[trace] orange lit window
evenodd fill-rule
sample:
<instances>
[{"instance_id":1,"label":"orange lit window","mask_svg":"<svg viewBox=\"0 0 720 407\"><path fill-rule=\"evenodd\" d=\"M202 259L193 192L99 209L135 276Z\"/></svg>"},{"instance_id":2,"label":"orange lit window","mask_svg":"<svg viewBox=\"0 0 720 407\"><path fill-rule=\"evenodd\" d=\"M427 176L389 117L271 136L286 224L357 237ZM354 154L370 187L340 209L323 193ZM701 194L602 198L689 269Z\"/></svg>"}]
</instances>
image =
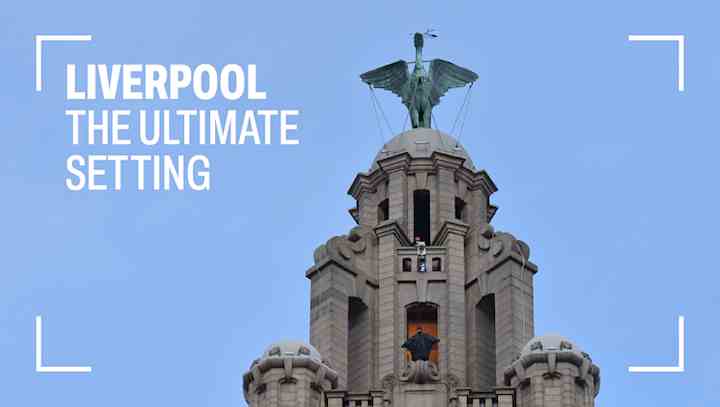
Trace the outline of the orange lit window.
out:
<instances>
[{"instance_id":1,"label":"orange lit window","mask_svg":"<svg viewBox=\"0 0 720 407\"><path fill-rule=\"evenodd\" d=\"M419 326L424 333L438 338L437 307L431 304L415 304L407 307L407 338L413 337L416 333ZM437 343L433 345L430 355L429 360L438 365L438 345ZM410 361L410 352L406 352L406 360Z\"/></svg>"}]
</instances>

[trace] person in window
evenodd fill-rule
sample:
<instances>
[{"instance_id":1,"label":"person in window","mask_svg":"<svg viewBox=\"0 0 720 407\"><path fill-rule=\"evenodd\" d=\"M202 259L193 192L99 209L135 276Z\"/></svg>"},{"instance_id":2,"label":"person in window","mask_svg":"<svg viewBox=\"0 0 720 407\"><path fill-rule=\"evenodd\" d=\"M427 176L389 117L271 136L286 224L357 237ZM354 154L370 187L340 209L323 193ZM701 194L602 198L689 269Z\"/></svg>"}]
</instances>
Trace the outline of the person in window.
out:
<instances>
[{"instance_id":1,"label":"person in window","mask_svg":"<svg viewBox=\"0 0 720 407\"><path fill-rule=\"evenodd\" d=\"M423 242L419 236L415 238L415 246L417 247L418 263L418 272L423 273L427 271L426 256L426 245L424 241Z\"/></svg>"},{"instance_id":2,"label":"person in window","mask_svg":"<svg viewBox=\"0 0 720 407\"><path fill-rule=\"evenodd\" d=\"M407 350L411 353L411 361L428 361L433 345L439 342L439 339L427 334L422 331L422 327L418 327L415 335L405 341L401 347Z\"/></svg>"}]
</instances>

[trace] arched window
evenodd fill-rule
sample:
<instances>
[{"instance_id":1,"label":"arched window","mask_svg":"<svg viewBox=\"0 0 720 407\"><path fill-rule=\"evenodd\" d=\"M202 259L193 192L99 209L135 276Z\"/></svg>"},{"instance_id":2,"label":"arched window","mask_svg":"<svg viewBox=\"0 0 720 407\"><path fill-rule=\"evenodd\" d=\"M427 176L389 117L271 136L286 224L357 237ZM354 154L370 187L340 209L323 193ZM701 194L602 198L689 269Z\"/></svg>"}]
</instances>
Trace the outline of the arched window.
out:
<instances>
[{"instance_id":1,"label":"arched window","mask_svg":"<svg viewBox=\"0 0 720 407\"><path fill-rule=\"evenodd\" d=\"M438 314L436 305L428 303L416 303L407 307L407 337L408 339L416 334L418 327L422 328L423 333L436 337L438 337L438 324L437 320ZM438 345L434 343L429 360L438 365ZM410 354L406 351L406 360L410 360Z\"/></svg>"},{"instance_id":2,"label":"arched window","mask_svg":"<svg viewBox=\"0 0 720 407\"><path fill-rule=\"evenodd\" d=\"M419 237L424 242L428 245L430 244L430 192L427 190L415 190L413 193L414 217L414 231L415 237Z\"/></svg>"}]
</instances>

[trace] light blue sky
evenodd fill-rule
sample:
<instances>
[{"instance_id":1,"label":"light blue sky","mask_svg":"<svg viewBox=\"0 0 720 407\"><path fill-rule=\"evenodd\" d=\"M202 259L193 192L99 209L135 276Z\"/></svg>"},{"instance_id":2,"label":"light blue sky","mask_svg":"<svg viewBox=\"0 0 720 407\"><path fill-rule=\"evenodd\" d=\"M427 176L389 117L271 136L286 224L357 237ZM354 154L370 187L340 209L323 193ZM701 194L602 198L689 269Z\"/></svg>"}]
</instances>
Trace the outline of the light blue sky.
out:
<instances>
[{"instance_id":1,"label":"light blue sky","mask_svg":"<svg viewBox=\"0 0 720 407\"><path fill-rule=\"evenodd\" d=\"M609 1L445 2L173 2L127 1L111 3L62 1L6 3L0 10L1 107L0 135L0 406L243 406L242 373L270 342L282 338L308 338L309 282L303 277L315 247L354 225L346 210L354 204L346 192L356 172L366 170L381 144L368 93L357 74L397 59L412 59L411 32L433 27L441 37L427 42L426 56L452 60L479 73L462 141L478 166L487 170L501 190L491 199L500 209L494 221L496 228L513 233L531 245L531 258L540 268L536 283L536 333L559 332L578 342L603 369L599 406L708 406L720 403L717 345L720 279L715 260L718 229L718 101L720 94L718 6L706 1ZM246 109L264 106L301 109L300 146L213 147L206 150L213 163L212 192L147 192L69 193L64 186L64 159L73 152L63 109L74 105L64 101L64 65L68 63L257 64L261 85L270 97L265 104L181 100L175 105ZM34 372L33 317L40 314L45 318L47 364L92 364L94 372L88 375L41 375ZM34 34L93 34L90 44L52 44L45 52L45 91L34 92L33 41ZM629 44L627 34L685 34L687 38L687 92L677 92L674 46L667 44ZM687 317L687 372L669 375L630 375L626 366L676 364L676 317ZM456 90L435 110L439 125L448 131L463 94ZM378 94L396 131L403 125L403 108L392 95ZM163 108L168 103L97 103L97 107Z\"/></svg>"}]
</instances>

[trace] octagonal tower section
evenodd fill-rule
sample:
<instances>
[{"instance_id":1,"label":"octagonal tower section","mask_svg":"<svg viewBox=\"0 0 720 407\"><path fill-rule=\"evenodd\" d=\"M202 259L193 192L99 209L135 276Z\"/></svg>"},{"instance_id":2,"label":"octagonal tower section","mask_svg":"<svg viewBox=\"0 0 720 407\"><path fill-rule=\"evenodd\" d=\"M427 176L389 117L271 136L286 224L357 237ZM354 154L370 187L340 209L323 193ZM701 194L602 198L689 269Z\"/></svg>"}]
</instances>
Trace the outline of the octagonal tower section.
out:
<instances>
[{"instance_id":1,"label":"octagonal tower section","mask_svg":"<svg viewBox=\"0 0 720 407\"><path fill-rule=\"evenodd\" d=\"M477 170L467 151L451 136L432 129L420 128L401 133L385 144L372 163L370 169L357 175L348 192L357 202L350 212L358 225L347 234L333 237L315 251L315 263L305 274L311 281L310 342L318 348L338 374L339 388L352 392L383 391L386 397L405 404L416 399L411 393L397 393L401 387L422 393L437 387L442 400L470 400L472 392L487 392L496 403L504 382L503 371L519 354L524 344L533 336L533 276L538 269L529 259L529 246L508 233L496 232L490 223L497 210L490 202L490 196L498 189L485 170ZM401 347L418 326L440 339L430 358L432 375L409 375L409 357ZM421 377L423 384L407 383L407 377Z\"/></svg>"}]
</instances>

